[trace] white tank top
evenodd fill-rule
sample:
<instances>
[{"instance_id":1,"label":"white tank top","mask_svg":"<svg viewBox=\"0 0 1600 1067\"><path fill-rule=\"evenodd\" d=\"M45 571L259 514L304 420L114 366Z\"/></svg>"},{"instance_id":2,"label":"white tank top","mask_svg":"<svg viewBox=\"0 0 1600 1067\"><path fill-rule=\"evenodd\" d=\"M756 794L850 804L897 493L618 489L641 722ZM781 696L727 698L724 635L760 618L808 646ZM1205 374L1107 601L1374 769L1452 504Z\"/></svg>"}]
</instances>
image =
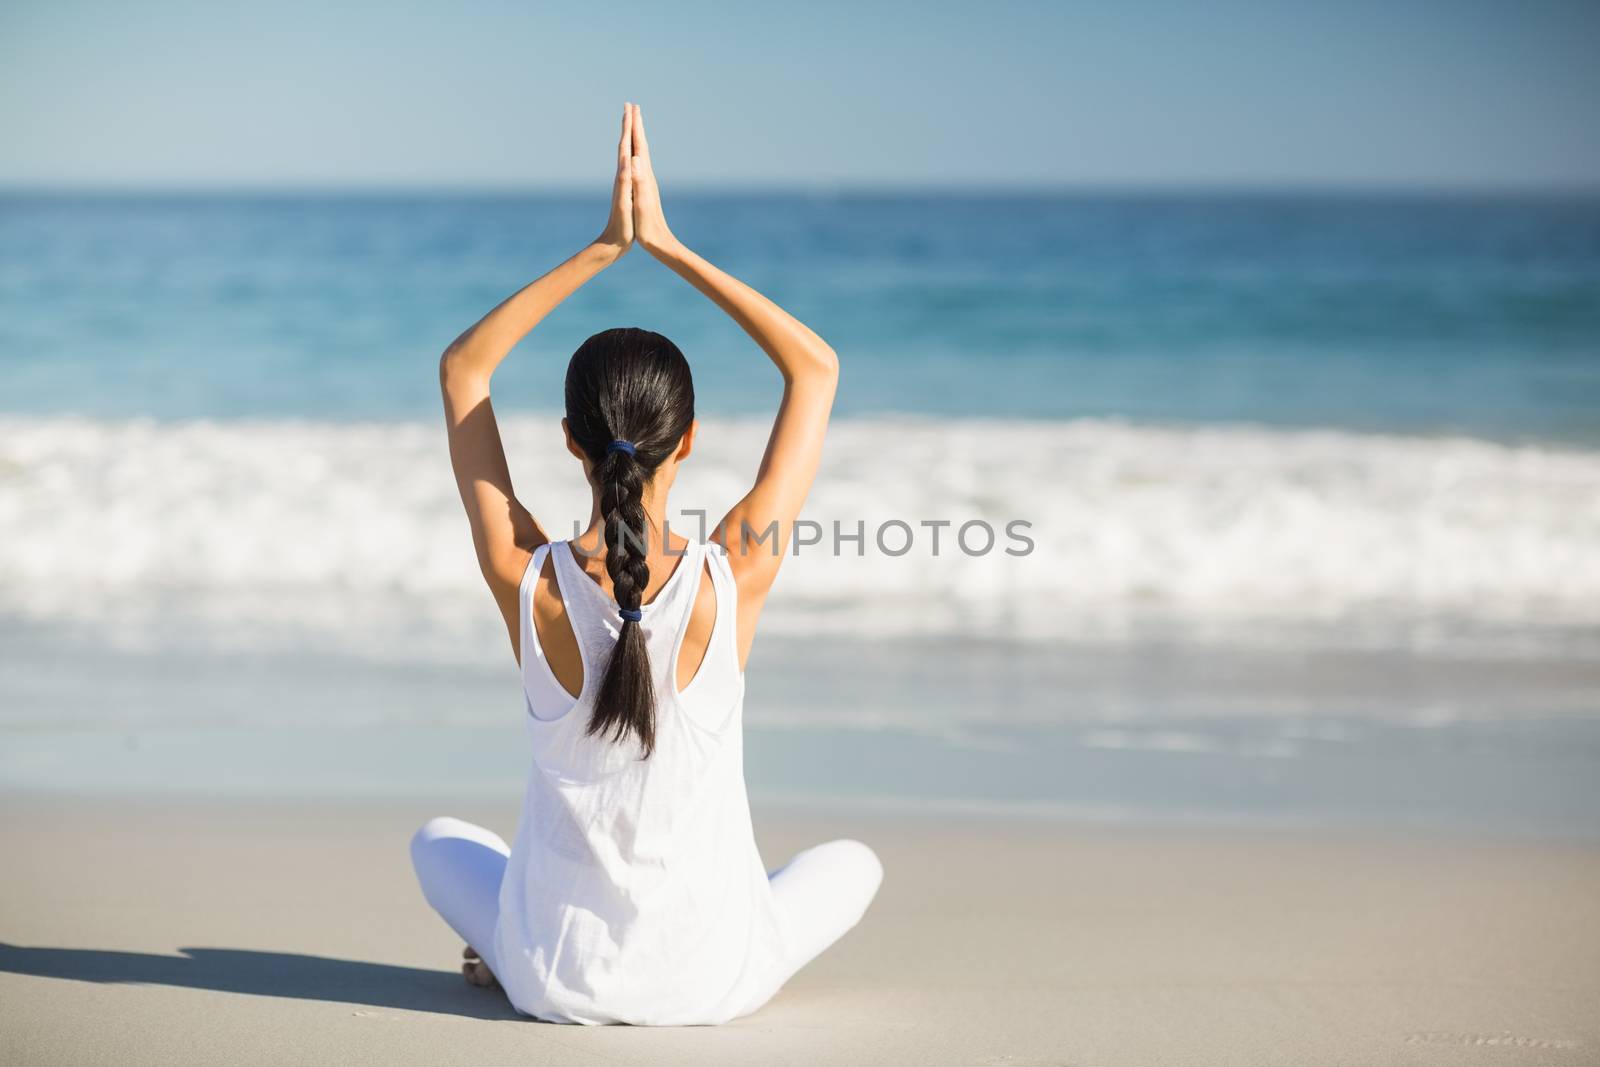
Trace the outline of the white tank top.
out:
<instances>
[{"instance_id":1,"label":"white tank top","mask_svg":"<svg viewBox=\"0 0 1600 1067\"><path fill-rule=\"evenodd\" d=\"M756 1009L775 992L784 947L767 877L754 838L742 765L743 676L738 661L735 583L723 548L693 541L654 601L641 607L656 695L656 748L644 761L635 737L619 742L586 733L604 670L620 626L617 604L581 569L568 542L555 542L534 552L519 593L521 668L533 758L524 804L500 894L495 943L497 974L515 1008L546 1021L678 1025L719 1023ZM547 556L554 559L556 580L583 660L584 687L575 701L553 676L533 623L530 599ZM675 681L681 642L706 570L716 594L716 618L705 656L689 685L680 692Z\"/></svg>"}]
</instances>

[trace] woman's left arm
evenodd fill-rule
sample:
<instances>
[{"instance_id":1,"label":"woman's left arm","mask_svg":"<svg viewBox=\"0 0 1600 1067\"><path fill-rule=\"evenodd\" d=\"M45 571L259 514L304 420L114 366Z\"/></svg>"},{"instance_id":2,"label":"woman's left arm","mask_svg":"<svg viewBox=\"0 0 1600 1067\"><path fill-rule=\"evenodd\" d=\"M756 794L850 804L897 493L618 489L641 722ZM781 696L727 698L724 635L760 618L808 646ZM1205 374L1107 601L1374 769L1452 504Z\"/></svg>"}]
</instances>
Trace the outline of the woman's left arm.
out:
<instances>
[{"instance_id":1,"label":"woman's left arm","mask_svg":"<svg viewBox=\"0 0 1600 1067\"><path fill-rule=\"evenodd\" d=\"M501 303L451 344L440 359L440 378L453 470L469 520L480 569L506 620L514 651L519 654L518 589L532 552L549 539L514 494L505 453L490 400L490 378L512 348L562 301L628 250L633 240L631 159L632 132L631 109L625 109L610 216L604 232L590 245Z\"/></svg>"}]
</instances>

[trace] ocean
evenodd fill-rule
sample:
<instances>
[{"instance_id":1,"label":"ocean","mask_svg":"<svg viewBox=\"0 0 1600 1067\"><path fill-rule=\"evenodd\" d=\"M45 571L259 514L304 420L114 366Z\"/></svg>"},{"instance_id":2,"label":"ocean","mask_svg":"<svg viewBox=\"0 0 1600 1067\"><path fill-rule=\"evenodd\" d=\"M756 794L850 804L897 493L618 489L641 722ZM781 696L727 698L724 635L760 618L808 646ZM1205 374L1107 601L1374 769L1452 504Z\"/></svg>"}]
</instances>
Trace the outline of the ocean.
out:
<instances>
[{"instance_id":1,"label":"ocean","mask_svg":"<svg viewBox=\"0 0 1600 1067\"><path fill-rule=\"evenodd\" d=\"M805 511L815 538L784 566L750 669L748 772L757 803L1166 821L1366 823L1594 836L1600 825L1600 199L1343 195L710 194L667 195L679 236L804 319L840 352L843 380L823 471ZM605 206L590 195L0 194L0 789L513 794L521 774L520 703L500 621L479 583L445 454L435 366L441 348L492 305L594 236ZM748 486L780 388L762 353L708 303L638 249L552 314L496 375L495 395L519 496L556 531L587 515L587 492L558 435L565 358L588 333L615 325L643 325L673 337L693 364L703 431L673 500L691 534Z\"/></svg>"}]
</instances>

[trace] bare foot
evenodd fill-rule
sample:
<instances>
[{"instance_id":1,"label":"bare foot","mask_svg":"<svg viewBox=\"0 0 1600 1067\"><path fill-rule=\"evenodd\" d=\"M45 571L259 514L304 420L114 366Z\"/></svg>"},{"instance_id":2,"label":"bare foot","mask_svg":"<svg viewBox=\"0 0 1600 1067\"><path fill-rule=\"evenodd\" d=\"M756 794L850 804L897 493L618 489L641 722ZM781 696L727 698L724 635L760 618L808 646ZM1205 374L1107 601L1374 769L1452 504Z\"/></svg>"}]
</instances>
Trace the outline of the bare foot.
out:
<instances>
[{"instance_id":1,"label":"bare foot","mask_svg":"<svg viewBox=\"0 0 1600 1067\"><path fill-rule=\"evenodd\" d=\"M483 988L497 988L499 983L495 976L473 947L469 945L464 948L463 957L462 972L465 979L469 984Z\"/></svg>"}]
</instances>

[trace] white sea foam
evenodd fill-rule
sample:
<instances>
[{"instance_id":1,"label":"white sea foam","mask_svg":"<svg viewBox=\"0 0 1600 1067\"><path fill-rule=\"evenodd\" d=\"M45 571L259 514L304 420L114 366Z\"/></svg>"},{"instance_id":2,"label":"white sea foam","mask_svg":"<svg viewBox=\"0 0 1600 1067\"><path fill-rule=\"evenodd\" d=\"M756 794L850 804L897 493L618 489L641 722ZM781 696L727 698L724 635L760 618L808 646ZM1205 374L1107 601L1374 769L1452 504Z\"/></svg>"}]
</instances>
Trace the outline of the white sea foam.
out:
<instances>
[{"instance_id":1,"label":"white sea foam","mask_svg":"<svg viewBox=\"0 0 1600 1067\"><path fill-rule=\"evenodd\" d=\"M1600 625L1600 452L1454 438L1421 438L1242 427L1171 428L1104 421L1047 422L875 418L837 421L806 516L822 524L823 540L787 563L766 625L792 633L971 634L1041 638L1116 630L1153 615L1200 627L1249 622L1354 626L1390 620L1425 626L1441 621L1590 628ZM0 611L27 619L79 621L209 603L225 617L248 612L330 635L349 628L366 604L397 605L447 629L457 619L479 636L487 611L437 422L160 421L0 417ZM519 496L558 537L588 511L587 490L551 416L501 419ZM706 421L674 495L674 507L704 507L714 519L748 487L768 428L758 420ZM997 531L995 549L974 557L956 546L955 529L977 519ZM849 533L864 523L867 543L832 552L833 522ZM880 527L891 550L906 539L894 519L911 527L911 550L891 558L873 542ZM1006 525L1021 520L1033 551L1019 557ZM946 522L935 551L931 522Z\"/></svg>"}]
</instances>

